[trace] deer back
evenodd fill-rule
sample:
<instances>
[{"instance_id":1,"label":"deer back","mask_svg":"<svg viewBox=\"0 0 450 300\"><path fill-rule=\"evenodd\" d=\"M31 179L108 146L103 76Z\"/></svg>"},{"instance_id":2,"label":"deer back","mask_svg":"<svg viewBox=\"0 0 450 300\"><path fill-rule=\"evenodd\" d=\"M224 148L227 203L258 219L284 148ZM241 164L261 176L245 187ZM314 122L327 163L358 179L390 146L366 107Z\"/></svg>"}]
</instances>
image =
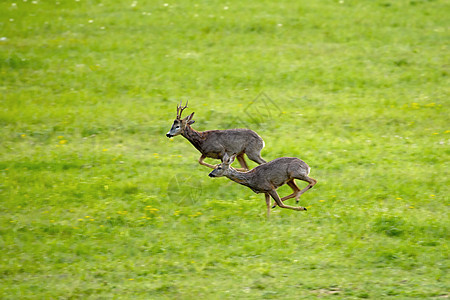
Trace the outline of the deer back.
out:
<instances>
[{"instance_id":1,"label":"deer back","mask_svg":"<svg viewBox=\"0 0 450 300\"><path fill-rule=\"evenodd\" d=\"M261 137L251 130L247 129L229 129L227 130L214 130L199 132L197 133L201 135L201 139L196 139L192 141L188 138L195 147L201 152L210 157L217 158L222 158L217 156L219 152L221 157L224 152L240 154L251 148L260 146L261 149L264 143Z\"/></svg>"},{"instance_id":2,"label":"deer back","mask_svg":"<svg viewBox=\"0 0 450 300\"><path fill-rule=\"evenodd\" d=\"M257 186L265 189L269 187L272 188L277 188L283 185L288 181L292 179L309 173L309 166L303 161L297 158L293 157L281 157L283 158L278 158L267 163L259 165L247 173L248 173L252 186Z\"/></svg>"}]
</instances>

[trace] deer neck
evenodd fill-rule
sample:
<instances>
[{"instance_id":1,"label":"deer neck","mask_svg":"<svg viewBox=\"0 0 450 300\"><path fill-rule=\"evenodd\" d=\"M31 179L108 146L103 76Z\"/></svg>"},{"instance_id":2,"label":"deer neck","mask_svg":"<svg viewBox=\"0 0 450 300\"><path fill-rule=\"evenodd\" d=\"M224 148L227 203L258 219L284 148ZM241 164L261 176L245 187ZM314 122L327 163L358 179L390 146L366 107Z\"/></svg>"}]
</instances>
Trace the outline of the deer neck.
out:
<instances>
[{"instance_id":1,"label":"deer neck","mask_svg":"<svg viewBox=\"0 0 450 300\"><path fill-rule=\"evenodd\" d=\"M230 168L230 172L227 173L226 177L235 182L245 186L250 187L251 185L250 181L251 177L251 175L247 172L240 172L232 168Z\"/></svg>"},{"instance_id":2,"label":"deer neck","mask_svg":"<svg viewBox=\"0 0 450 300\"><path fill-rule=\"evenodd\" d=\"M203 147L202 146L204 142L203 133L195 130L189 125L186 125L186 126L182 133L181 133L195 148L201 152Z\"/></svg>"}]
</instances>

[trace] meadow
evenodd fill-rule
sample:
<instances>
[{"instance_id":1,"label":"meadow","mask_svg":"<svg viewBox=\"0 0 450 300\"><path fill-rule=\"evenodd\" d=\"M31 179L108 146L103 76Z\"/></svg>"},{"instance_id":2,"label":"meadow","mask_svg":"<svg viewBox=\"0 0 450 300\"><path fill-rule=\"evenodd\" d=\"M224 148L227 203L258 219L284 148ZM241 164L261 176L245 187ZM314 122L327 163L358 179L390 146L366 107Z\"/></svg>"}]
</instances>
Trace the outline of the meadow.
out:
<instances>
[{"instance_id":1,"label":"meadow","mask_svg":"<svg viewBox=\"0 0 450 300\"><path fill-rule=\"evenodd\" d=\"M443 0L391 0L251 1L183 0L177 1L21 0L0 2L0 299L253 299L443 299L449 297L449 149L450 139L449 20L450 2ZM200 153L180 135L171 139L165 136L176 115L176 104L189 100L185 115L195 112L193 129L202 130L245 127L255 130L266 142L261 156L267 160L291 155L307 161L318 184L300 198L300 205L309 208L304 212L275 208L267 219L264 196L224 178L208 178L209 169L197 163ZM285 185L278 192L283 196L291 192Z\"/></svg>"}]
</instances>

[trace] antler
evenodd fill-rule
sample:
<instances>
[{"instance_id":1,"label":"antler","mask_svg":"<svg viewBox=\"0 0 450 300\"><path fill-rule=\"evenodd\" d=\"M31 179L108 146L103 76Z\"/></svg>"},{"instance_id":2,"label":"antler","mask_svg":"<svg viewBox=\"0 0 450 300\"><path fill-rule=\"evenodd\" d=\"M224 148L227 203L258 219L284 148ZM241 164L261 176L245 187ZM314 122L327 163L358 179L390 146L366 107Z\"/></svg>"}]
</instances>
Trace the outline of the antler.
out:
<instances>
[{"instance_id":1,"label":"antler","mask_svg":"<svg viewBox=\"0 0 450 300\"><path fill-rule=\"evenodd\" d=\"M180 103L181 104L177 105L177 119L181 119L181 115L184 109L186 109L188 104L188 99L185 106L183 108L182 106L182 102L180 99Z\"/></svg>"}]
</instances>

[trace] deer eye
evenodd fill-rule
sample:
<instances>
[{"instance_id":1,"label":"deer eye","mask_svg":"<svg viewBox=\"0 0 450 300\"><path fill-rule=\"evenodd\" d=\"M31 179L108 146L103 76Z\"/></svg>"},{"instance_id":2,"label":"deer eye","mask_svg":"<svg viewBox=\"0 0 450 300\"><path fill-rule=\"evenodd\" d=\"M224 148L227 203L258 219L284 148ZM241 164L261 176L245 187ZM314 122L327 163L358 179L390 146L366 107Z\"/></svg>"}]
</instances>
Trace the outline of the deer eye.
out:
<instances>
[{"instance_id":1,"label":"deer eye","mask_svg":"<svg viewBox=\"0 0 450 300\"><path fill-rule=\"evenodd\" d=\"M221 170L223 168L219 166L218 169L219 170Z\"/></svg>"}]
</instances>

